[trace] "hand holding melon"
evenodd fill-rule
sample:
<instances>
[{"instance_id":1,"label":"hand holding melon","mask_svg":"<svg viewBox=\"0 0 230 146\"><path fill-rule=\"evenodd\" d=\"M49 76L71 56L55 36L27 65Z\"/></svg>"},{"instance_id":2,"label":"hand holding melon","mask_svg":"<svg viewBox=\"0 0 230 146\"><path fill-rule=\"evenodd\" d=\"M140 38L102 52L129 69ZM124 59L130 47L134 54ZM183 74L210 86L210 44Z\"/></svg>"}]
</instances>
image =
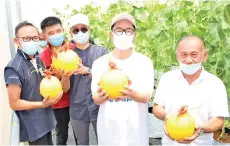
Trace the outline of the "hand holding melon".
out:
<instances>
[{"instance_id":1,"label":"hand holding melon","mask_svg":"<svg viewBox=\"0 0 230 146\"><path fill-rule=\"evenodd\" d=\"M166 134L170 139L178 141L180 143L190 143L198 137L200 130L199 128L196 128L196 124L195 119L188 111L187 106L182 106L178 112L171 114L165 119L165 129L164 129Z\"/></svg>"},{"instance_id":2,"label":"hand holding melon","mask_svg":"<svg viewBox=\"0 0 230 146\"><path fill-rule=\"evenodd\" d=\"M51 72L47 70L43 73L45 73L45 76L40 83L40 93L45 99L43 101L44 106L46 107L56 103L61 99L63 93L62 88L62 86L60 82L55 76L51 76Z\"/></svg>"},{"instance_id":3,"label":"hand holding melon","mask_svg":"<svg viewBox=\"0 0 230 146\"><path fill-rule=\"evenodd\" d=\"M128 80L127 76L121 70L117 69L116 64L110 61L109 64L110 69L103 73L101 77L99 82L99 86L108 94L109 98L114 99L116 99L116 97L120 97L125 96L120 92L123 90L125 90L125 86L128 86L129 81Z\"/></svg>"},{"instance_id":4,"label":"hand holding melon","mask_svg":"<svg viewBox=\"0 0 230 146\"><path fill-rule=\"evenodd\" d=\"M77 68L74 72L74 75L83 74L81 75L85 74L88 74L89 72L88 73L89 69L88 71L89 68L85 67L82 63L82 61L83 60L79 59L80 61L78 65L78 70Z\"/></svg>"},{"instance_id":5,"label":"hand holding melon","mask_svg":"<svg viewBox=\"0 0 230 146\"><path fill-rule=\"evenodd\" d=\"M65 72L72 73L77 69L79 68L79 66L80 60L78 55L77 54L77 53L70 49L69 45L70 44L66 43L62 46L61 51L59 51L52 54L54 54L52 58L52 68L56 69L56 70Z\"/></svg>"},{"instance_id":6,"label":"hand holding melon","mask_svg":"<svg viewBox=\"0 0 230 146\"><path fill-rule=\"evenodd\" d=\"M48 107L55 104L61 99L63 95L63 91L61 91L58 95L58 96L52 99L53 98L49 98L49 96L45 98L44 98L42 103L44 108Z\"/></svg>"}]
</instances>

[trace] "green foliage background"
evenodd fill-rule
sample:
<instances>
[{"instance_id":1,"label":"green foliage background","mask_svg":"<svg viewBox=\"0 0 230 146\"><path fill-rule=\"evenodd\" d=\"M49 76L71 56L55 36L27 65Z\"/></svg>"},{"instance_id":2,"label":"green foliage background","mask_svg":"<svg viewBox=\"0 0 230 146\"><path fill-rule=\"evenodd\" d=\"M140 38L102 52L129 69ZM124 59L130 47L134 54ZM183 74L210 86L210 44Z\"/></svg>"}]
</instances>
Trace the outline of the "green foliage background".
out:
<instances>
[{"instance_id":1,"label":"green foliage background","mask_svg":"<svg viewBox=\"0 0 230 146\"><path fill-rule=\"evenodd\" d=\"M110 5L109 9L103 11L100 6L96 7L90 4L83 7L80 10L72 9L67 5L64 12L54 9L53 10L62 20L64 22L73 15L79 13L83 13L89 16L90 20L91 36L96 43L96 44L104 46L111 50L113 47L109 36L111 19L117 14L124 11L130 12L135 18L137 23L137 36L135 42L136 50L145 54L151 58L156 70L164 72L170 70L170 66L173 64L177 65L176 55L175 52L177 43L180 38L186 35L191 34L199 35L205 40L209 55L208 61L204 65L205 69L221 78L227 87L228 96L230 99L230 23L230 1L204 1L197 4L190 1L179 1L171 0L165 4L161 4L156 1L148 1L145 3L130 3L122 1ZM71 13L66 13L68 11Z\"/></svg>"}]
</instances>

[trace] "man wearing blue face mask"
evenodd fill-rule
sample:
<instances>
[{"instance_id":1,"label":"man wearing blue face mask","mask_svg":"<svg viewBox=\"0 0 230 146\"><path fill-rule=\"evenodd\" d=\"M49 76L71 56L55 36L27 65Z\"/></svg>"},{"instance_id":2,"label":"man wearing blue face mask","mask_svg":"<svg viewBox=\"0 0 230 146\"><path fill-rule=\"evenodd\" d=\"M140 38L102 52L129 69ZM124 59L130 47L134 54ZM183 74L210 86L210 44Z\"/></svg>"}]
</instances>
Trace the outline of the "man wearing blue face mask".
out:
<instances>
[{"instance_id":1,"label":"man wearing blue face mask","mask_svg":"<svg viewBox=\"0 0 230 146\"><path fill-rule=\"evenodd\" d=\"M168 115L179 110L183 106L188 106L189 112L195 117L196 123L196 129L193 136L185 138L184 140L178 141L174 141L168 134L167 130L165 128L165 134L162 140L162 146L178 144L177 145L181 146L185 144L195 146L208 145L212 145L213 139L213 132L221 129L224 123L224 117L229 117L227 97L226 89L222 81L214 75L208 72L202 67L202 63L207 60L208 54L206 50L204 41L200 37L191 35L192 36L186 36L179 41L177 49L177 57L179 64L180 68L166 73L161 77L155 96L154 100L155 106L154 104L153 112L157 118L166 121Z\"/></svg>"},{"instance_id":2,"label":"man wearing blue face mask","mask_svg":"<svg viewBox=\"0 0 230 146\"><path fill-rule=\"evenodd\" d=\"M63 32L64 30L60 19L56 17L46 17L41 23L41 28L44 36L39 38L45 38L48 42L48 47L40 54L40 58L41 60L44 64L47 69L51 68L53 54L55 51L59 51L60 48L61 50L62 45L66 43L65 38ZM59 102L52 106L52 107L54 111L55 117L57 121L56 130L56 144L59 145L66 145L67 143L68 137L69 121L70 123L69 108L70 103L69 96L69 92L65 92ZM62 80L62 76L63 75L56 71L52 74ZM74 135L76 144L77 144L77 140Z\"/></svg>"},{"instance_id":3,"label":"man wearing blue face mask","mask_svg":"<svg viewBox=\"0 0 230 146\"><path fill-rule=\"evenodd\" d=\"M48 43L46 39L45 35L41 34L40 37L40 42L39 40L40 47L38 51L39 55L40 54L47 48Z\"/></svg>"},{"instance_id":4,"label":"man wearing blue face mask","mask_svg":"<svg viewBox=\"0 0 230 146\"><path fill-rule=\"evenodd\" d=\"M98 58L108 53L108 50L104 48L90 43L89 38L90 31L89 26L89 19L86 15L78 14L69 19L70 30L73 40L72 42L76 45L74 50L82 60L82 63L72 76L68 77L65 77L65 81L62 88L70 91L70 115L71 123L74 129L74 132L78 140L78 145L89 145L89 124L92 123L96 134L96 130L97 116L99 107L93 102L92 95L90 87L91 81L91 70L93 62Z\"/></svg>"},{"instance_id":5,"label":"man wearing blue face mask","mask_svg":"<svg viewBox=\"0 0 230 146\"><path fill-rule=\"evenodd\" d=\"M5 82L7 87L10 107L14 110L19 119L20 125L20 142L26 142L28 141L30 145L52 145L52 138L51 131L55 128L56 122L54 116L53 111L50 106L58 102L62 96L63 91L57 97L53 99L49 99L49 97L44 97L40 94L39 85L43 77L42 76L40 71L44 71L44 66L39 58L37 54L39 47L39 33L36 27L32 24L25 21L17 25L15 29L15 37L14 41L18 48L16 54L5 68L4 72Z\"/></svg>"}]
</instances>

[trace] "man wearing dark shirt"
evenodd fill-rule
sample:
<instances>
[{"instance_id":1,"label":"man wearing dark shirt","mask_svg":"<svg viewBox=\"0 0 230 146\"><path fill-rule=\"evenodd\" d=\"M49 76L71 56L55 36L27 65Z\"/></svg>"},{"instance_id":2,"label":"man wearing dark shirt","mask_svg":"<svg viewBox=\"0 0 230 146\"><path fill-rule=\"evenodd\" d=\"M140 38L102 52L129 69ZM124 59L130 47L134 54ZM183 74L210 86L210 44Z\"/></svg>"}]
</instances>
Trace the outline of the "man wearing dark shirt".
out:
<instances>
[{"instance_id":1,"label":"man wearing dark shirt","mask_svg":"<svg viewBox=\"0 0 230 146\"><path fill-rule=\"evenodd\" d=\"M94 128L96 134L97 133L96 128L96 124L99 106L95 104L92 98L91 87L91 68L94 61L98 58L108 53L107 49L94 45L89 42L89 20L87 16L82 14L77 14L70 19L69 22L71 29L71 34L73 38L73 43L76 45L74 50L82 60L82 63L72 76L68 77L66 75L63 80L62 85L64 90L70 91L70 117L71 123L74 129L74 132L78 140L78 145L89 145L89 125L91 122Z\"/></svg>"},{"instance_id":2,"label":"man wearing dark shirt","mask_svg":"<svg viewBox=\"0 0 230 146\"><path fill-rule=\"evenodd\" d=\"M57 97L53 99L49 99L49 97L43 97L40 93L39 86L42 79L41 72L39 71L43 71L44 67L39 58L36 54L37 54L39 47L39 33L36 27L32 24L25 21L17 25L15 29L15 36L14 42L18 47L16 55L12 59L5 68L4 73L5 82L7 87L10 107L14 110L19 119L20 125L20 141L24 142L28 141L30 145L52 145L52 137L51 132L55 127L56 123L53 112L50 106L58 102L62 95L63 91Z\"/></svg>"}]
</instances>

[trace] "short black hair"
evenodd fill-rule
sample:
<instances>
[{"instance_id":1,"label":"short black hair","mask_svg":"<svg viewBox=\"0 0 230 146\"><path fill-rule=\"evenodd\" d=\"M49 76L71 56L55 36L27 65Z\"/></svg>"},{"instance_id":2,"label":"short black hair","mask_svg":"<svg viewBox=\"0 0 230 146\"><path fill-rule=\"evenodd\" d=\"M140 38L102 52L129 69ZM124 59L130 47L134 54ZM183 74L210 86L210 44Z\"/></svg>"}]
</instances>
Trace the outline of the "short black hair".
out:
<instances>
[{"instance_id":1,"label":"short black hair","mask_svg":"<svg viewBox=\"0 0 230 146\"><path fill-rule=\"evenodd\" d=\"M48 17L47 17L41 22L40 26L42 31L44 31L46 27L54 25L59 24L62 26L62 22L61 21L58 17L52 16Z\"/></svg>"},{"instance_id":2,"label":"short black hair","mask_svg":"<svg viewBox=\"0 0 230 146\"><path fill-rule=\"evenodd\" d=\"M31 23L27 21L24 21L20 23L15 27L15 36L17 36L18 31L23 27L27 26L31 26L36 28L37 30L37 27L36 27Z\"/></svg>"},{"instance_id":3,"label":"short black hair","mask_svg":"<svg viewBox=\"0 0 230 146\"><path fill-rule=\"evenodd\" d=\"M111 31L112 31L116 23L114 23L111 27ZM136 30L136 28L132 23L134 30Z\"/></svg>"}]
</instances>

